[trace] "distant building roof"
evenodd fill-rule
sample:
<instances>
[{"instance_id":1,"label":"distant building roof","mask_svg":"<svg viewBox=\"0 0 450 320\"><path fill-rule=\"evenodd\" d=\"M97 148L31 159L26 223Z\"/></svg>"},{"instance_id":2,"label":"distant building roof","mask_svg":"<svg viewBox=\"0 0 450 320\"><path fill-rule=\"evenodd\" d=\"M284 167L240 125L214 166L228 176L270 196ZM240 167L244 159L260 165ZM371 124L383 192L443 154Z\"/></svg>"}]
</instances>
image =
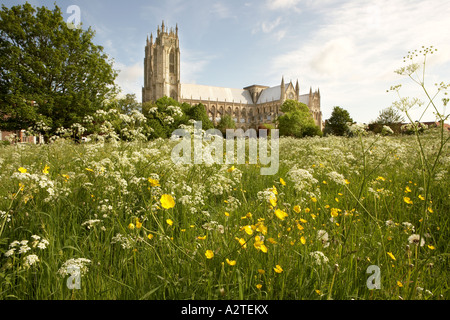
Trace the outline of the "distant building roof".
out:
<instances>
[{"instance_id":1,"label":"distant building roof","mask_svg":"<svg viewBox=\"0 0 450 320\"><path fill-rule=\"evenodd\" d=\"M252 98L248 89L255 86L247 87L243 89L228 88L194 84L181 84L181 99L205 100L209 100L213 101L242 103L249 104L253 104ZM261 104L274 101L279 101L281 97L281 85L272 87L258 86L264 88L261 92L256 104ZM309 94L299 95L299 101L309 106ZM289 84L284 85L286 91L289 85Z\"/></svg>"},{"instance_id":2,"label":"distant building roof","mask_svg":"<svg viewBox=\"0 0 450 320\"><path fill-rule=\"evenodd\" d=\"M181 84L181 98L183 99L206 100L210 99L212 101L223 101L239 103L253 104L250 94L247 90L241 89L227 88L210 86L194 84Z\"/></svg>"},{"instance_id":3,"label":"distant building roof","mask_svg":"<svg viewBox=\"0 0 450 320\"><path fill-rule=\"evenodd\" d=\"M299 102L303 103L307 105L309 105L309 94L303 94L305 95L300 95L299 98Z\"/></svg>"},{"instance_id":4,"label":"distant building roof","mask_svg":"<svg viewBox=\"0 0 450 320\"><path fill-rule=\"evenodd\" d=\"M271 87L263 90L260 95L258 99L257 104L260 104L268 102L280 100L281 94L281 84L277 86ZM287 89L287 85L285 85L286 87Z\"/></svg>"}]
</instances>

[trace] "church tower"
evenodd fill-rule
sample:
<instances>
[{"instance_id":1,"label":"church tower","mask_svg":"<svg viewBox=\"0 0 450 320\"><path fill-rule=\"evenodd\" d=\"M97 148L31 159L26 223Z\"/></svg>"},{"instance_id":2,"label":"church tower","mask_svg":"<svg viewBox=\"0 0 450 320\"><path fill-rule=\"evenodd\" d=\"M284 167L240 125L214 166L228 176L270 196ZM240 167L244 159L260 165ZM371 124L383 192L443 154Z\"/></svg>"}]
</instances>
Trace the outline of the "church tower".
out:
<instances>
[{"instance_id":1,"label":"church tower","mask_svg":"<svg viewBox=\"0 0 450 320\"><path fill-rule=\"evenodd\" d=\"M153 43L153 33L147 41L145 47L144 70L144 86L142 89L142 102L153 101L165 96L170 97L178 101L180 100L181 87L180 80L180 52L178 34L178 25L174 31L171 27L170 31L166 29L163 20L161 28L158 25L156 38Z\"/></svg>"}]
</instances>

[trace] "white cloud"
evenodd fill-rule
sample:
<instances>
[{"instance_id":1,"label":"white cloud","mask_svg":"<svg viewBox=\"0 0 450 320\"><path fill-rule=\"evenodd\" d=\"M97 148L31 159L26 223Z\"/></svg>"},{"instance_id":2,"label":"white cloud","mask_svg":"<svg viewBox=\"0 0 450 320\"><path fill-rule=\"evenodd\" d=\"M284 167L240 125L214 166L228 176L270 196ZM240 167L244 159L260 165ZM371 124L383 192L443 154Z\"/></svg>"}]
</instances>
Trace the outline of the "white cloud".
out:
<instances>
[{"instance_id":1,"label":"white cloud","mask_svg":"<svg viewBox=\"0 0 450 320\"><path fill-rule=\"evenodd\" d=\"M121 63L115 62L114 68L119 70L118 76L116 79L116 83L122 90L120 95L131 94L136 94L137 101L141 101L142 97L142 81L144 74L144 70L143 63L136 63L132 65L125 65Z\"/></svg>"},{"instance_id":2,"label":"white cloud","mask_svg":"<svg viewBox=\"0 0 450 320\"><path fill-rule=\"evenodd\" d=\"M196 79L204 72L207 66L215 57L210 55L206 55L204 52L198 51L194 51L184 48L180 48L181 52L182 52L180 64L180 77L181 83L196 83Z\"/></svg>"},{"instance_id":3,"label":"white cloud","mask_svg":"<svg viewBox=\"0 0 450 320\"><path fill-rule=\"evenodd\" d=\"M267 34L274 37L277 41L279 41L284 38L288 30L284 29L280 29L278 28L282 22L282 19L283 18L279 17L274 20L270 21L265 21L257 24L257 26L252 29L251 34L255 34L261 31L265 34Z\"/></svg>"},{"instance_id":4,"label":"white cloud","mask_svg":"<svg viewBox=\"0 0 450 320\"><path fill-rule=\"evenodd\" d=\"M303 38L299 32L297 48L288 50L275 57L268 73L276 77L281 73L288 77L301 78L301 91L305 92L311 86L321 88L322 106L325 115L332 106L346 104L351 114L358 114L365 122L375 117L381 109L389 106L393 98L385 93L386 89L399 81L399 77L393 71L402 65L402 58L408 51L431 45L438 47L438 55L432 57L428 62L429 67L435 67L434 71L439 72L438 67L450 62L450 37L446 33L450 28L450 21L447 16L448 5L446 0L425 1L412 1L402 0L394 1L381 0L374 2L348 1L334 6L332 10L320 9L320 23L307 39ZM308 88L302 87L302 83L306 84ZM294 2L283 2L287 5ZM364 108L360 109L363 102Z\"/></svg>"},{"instance_id":5,"label":"white cloud","mask_svg":"<svg viewBox=\"0 0 450 320\"><path fill-rule=\"evenodd\" d=\"M281 21L281 17L278 17L275 21L269 22L265 22L261 23L261 28L264 33L269 33L273 30L279 25Z\"/></svg>"},{"instance_id":6,"label":"white cloud","mask_svg":"<svg viewBox=\"0 0 450 320\"><path fill-rule=\"evenodd\" d=\"M344 37L340 38L331 40L324 45L317 54L310 61L310 65L313 70L321 74L335 76L349 69L351 65L351 58L354 53L354 46L352 40Z\"/></svg>"},{"instance_id":7,"label":"white cloud","mask_svg":"<svg viewBox=\"0 0 450 320\"><path fill-rule=\"evenodd\" d=\"M222 3L218 2L217 2L213 4L211 9L210 12L211 14L218 15L216 16L220 19L237 18L236 17L230 9Z\"/></svg>"},{"instance_id":8,"label":"white cloud","mask_svg":"<svg viewBox=\"0 0 450 320\"><path fill-rule=\"evenodd\" d=\"M300 10L296 7L300 0L268 0L266 3L268 8L272 10L276 10L291 9Z\"/></svg>"}]
</instances>

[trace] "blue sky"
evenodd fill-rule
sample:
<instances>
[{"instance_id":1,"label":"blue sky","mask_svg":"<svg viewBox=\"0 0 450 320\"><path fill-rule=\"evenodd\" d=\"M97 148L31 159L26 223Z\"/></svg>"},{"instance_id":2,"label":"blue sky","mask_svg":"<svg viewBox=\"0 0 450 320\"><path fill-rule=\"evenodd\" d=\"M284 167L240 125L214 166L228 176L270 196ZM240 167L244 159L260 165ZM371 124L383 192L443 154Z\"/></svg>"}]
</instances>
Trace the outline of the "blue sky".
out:
<instances>
[{"instance_id":1,"label":"blue sky","mask_svg":"<svg viewBox=\"0 0 450 320\"><path fill-rule=\"evenodd\" d=\"M398 97L385 91L393 85L404 84L400 92L405 96L424 98L419 88L393 71L405 65L402 58L409 51L432 45L439 51L427 61L427 86L434 93L434 82L450 83L450 3L446 0L378 0L368 1L320 0L183 0L127 0L69 0L28 0L32 5L53 7L55 2L62 10L66 19L71 15L65 12L70 5L76 5L80 8L81 20L84 28L91 26L96 32L95 42L104 46L104 50L115 62L115 66L120 72L117 82L125 93L135 93L140 102L143 82L143 68L144 48L147 35L156 30L163 20L168 28L178 25L181 51L181 82L238 88L254 84L273 86L279 85L283 75L286 82L299 80L301 95L320 88L323 118L328 119L334 106L340 106L348 110L355 121L368 123L376 118L380 110L389 106ZM435 117L431 112L427 112L421 121L433 121ZM3 1L7 7L26 1ZM421 110L413 110L412 115L418 119Z\"/></svg>"}]
</instances>

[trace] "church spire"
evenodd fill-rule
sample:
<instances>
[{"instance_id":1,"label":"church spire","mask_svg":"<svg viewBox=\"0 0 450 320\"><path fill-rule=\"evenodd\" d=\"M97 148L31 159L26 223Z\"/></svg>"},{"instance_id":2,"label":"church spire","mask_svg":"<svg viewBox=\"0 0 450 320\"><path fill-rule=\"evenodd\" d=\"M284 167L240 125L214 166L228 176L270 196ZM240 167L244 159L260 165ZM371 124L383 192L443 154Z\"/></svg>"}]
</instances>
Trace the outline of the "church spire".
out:
<instances>
[{"instance_id":1,"label":"church spire","mask_svg":"<svg viewBox=\"0 0 450 320\"><path fill-rule=\"evenodd\" d=\"M284 76L282 76L282 79L280 89L281 90L280 95L280 100L284 101L285 99L285 87Z\"/></svg>"},{"instance_id":2,"label":"church spire","mask_svg":"<svg viewBox=\"0 0 450 320\"><path fill-rule=\"evenodd\" d=\"M299 98L299 86L298 79L297 78L295 89L297 101Z\"/></svg>"}]
</instances>

